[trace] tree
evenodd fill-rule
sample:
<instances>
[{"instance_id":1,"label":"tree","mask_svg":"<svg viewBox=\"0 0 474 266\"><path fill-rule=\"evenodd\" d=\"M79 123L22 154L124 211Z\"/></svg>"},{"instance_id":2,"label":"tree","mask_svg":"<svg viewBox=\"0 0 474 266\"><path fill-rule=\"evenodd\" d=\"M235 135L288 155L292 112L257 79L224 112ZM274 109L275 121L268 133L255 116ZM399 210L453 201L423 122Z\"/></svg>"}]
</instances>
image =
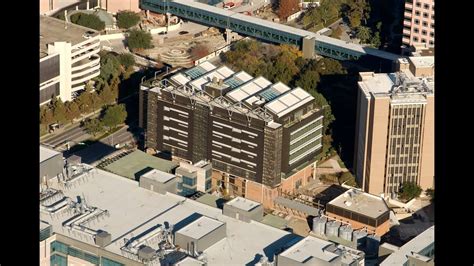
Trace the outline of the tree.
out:
<instances>
[{"instance_id":1,"label":"tree","mask_svg":"<svg viewBox=\"0 0 474 266\"><path fill-rule=\"evenodd\" d=\"M380 35L380 33L379 32L375 32L374 36L371 38L370 42L371 46L373 46L375 48L379 48L381 44Z\"/></svg>"},{"instance_id":2,"label":"tree","mask_svg":"<svg viewBox=\"0 0 474 266\"><path fill-rule=\"evenodd\" d=\"M278 11L278 15L281 20L285 20L291 15L295 13L299 10L299 1L297 0L280 0L279 3Z\"/></svg>"},{"instance_id":3,"label":"tree","mask_svg":"<svg viewBox=\"0 0 474 266\"><path fill-rule=\"evenodd\" d=\"M123 29L127 29L136 25L137 25L140 20L140 15L132 11L122 11L117 13L117 25L118 27Z\"/></svg>"},{"instance_id":4,"label":"tree","mask_svg":"<svg viewBox=\"0 0 474 266\"><path fill-rule=\"evenodd\" d=\"M339 183L341 184L345 183L350 186L354 187L357 186L357 183L354 176L349 172L343 172L339 177Z\"/></svg>"},{"instance_id":5,"label":"tree","mask_svg":"<svg viewBox=\"0 0 474 266\"><path fill-rule=\"evenodd\" d=\"M109 128L109 130L113 129L114 128L118 125L125 122L126 116L127 118L127 113L125 109L125 105L123 104L118 104L120 105L115 105L107 107L106 111L105 109L105 114L102 119L103 125Z\"/></svg>"},{"instance_id":6,"label":"tree","mask_svg":"<svg viewBox=\"0 0 474 266\"><path fill-rule=\"evenodd\" d=\"M129 36L127 38L128 47L132 50L139 50L152 48L153 46L151 42L152 41L152 37L150 33L142 30L136 30L134 29L129 32Z\"/></svg>"},{"instance_id":7,"label":"tree","mask_svg":"<svg viewBox=\"0 0 474 266\"><path fill-rule=\"evenodd\" d=\"M426 194L430 197L430 201L433 202L434 200L434 189L432 188L430 188L426 190Z\"/></svg>"},{"instance_id":8,"label":"tree","mask_svg":"<svg viewBox=\"0 0 474 266\"><path fill-rule=\"evenodd\" d=\"M99 31L103 30L105 27L105 22L102 21L98 16L91 14L80 13L76 13L70 16L71 22L79 25Z\"/></svg>"},{"instance_id":9,"label":"tree","mask_svg":"<svg viewBox=\"0 0 474 266\"><path fill-rule=\"evenodd\" d=\"M368 41L371 37L371 32L370 28L363 26L361 26L357 28L357 38L360 39L361 43L367 43Z\"/></svg>"},{"instance_id":10,"label":"tree","mask_svg":"<svg viewBox=\"0 0 474 266\"><path fill-rule=\"evenodd\" d=\"M120 75L120 69L121 63L117 57L111 53L107 53L103 58L102 56L100 61L101 66L100 71L100 76L99 76L103 81L107 82L111 79L115 77Z\"/></svg>"},{"instance_id":11,"label":"tree","mask_svg":"<svg viewBox=\"0 0 474 266\"><path fill-rule=\"evenodd\" d=\"M64 123L66 120L66 109L64 104L60 98L56 100L55 96L51 102L51 104L53 111L53 116L54 121L60 123Z\"/></svg>"},{"instance_id":12,"label":"tree","mask_svg":"<svg viewBox=\"0 0 474 266\"><path fill-rule=\"evenodd\" d=\"M133 67L135 64L135 60L134 56L128 53L123 53L125 54L120 54L118 57L118 59L120 63L124 68L124 69L128 69L129 67Z\"/></svg>"},{"instance_id":13,"label":"tree","mask_svg":"<svg viewBox=\"0 0 474 266\"><path fill-rule=\"evenodd\" d=\"M295 84L300 87L307 91L314 90L316 89L317 83L320 81L320 77L318 72L313 70L308 70L303 72L299 77Z\"/></svg>"},{"instance_id":14,"label":"tree","mask_svg":"<svg viewBox=\"0 0 474 266\"><path fill-rule=\"evenodd\" d=\"M109 85L106 84L100 91L98 95L98 96L102 103L107 104L112 104L115 100L114 93L112 89Z\"/></svg>"},{"instance_id":15,"label":"tree","mask_svg":"<svg viewBox=\"0 0 474 266\"><path fill-rule=\"evenodd\" d=\"M71 101L73 102L66 102L66 114L65 112L66 118L67 120L73 122L73 119L77 118L81 113L78 105L75 101Z\"/></svg>"},{"instance_id":16,"label":"tree","mask_svg":"<svg viewBox=\"0 0 474 266\"><path fill-rule=\"evenodd\" d=\"M380 20L376 25L377 32L378 30L380 32L381 31L382 23Z\"/></svg>"},{"instance_id":17,"label":"tree","mask_svg":"<svg viewBox=\"0 0 474 266\"><path fill-rule=\"evenodd\" d=\"M89 119L84 122L84 125L83 125L87 133L92 135L95 137L97 134L102 132L103 130L103 125L101 121L99 119L95 118L96 119Z\"/></svg>"},{"instance_id":18,"label":"tree","mask_svg":"<svg viewBox=\"0 0 474 266\"><path fill-rule=\"evenodd\" d=\"M338 26L331 34L331 37L336 38L338 38L338 40L341 36L343 32L343 29L342 28Z\"/></svg>"},{"instance_id":19,"label":"tree","mask_svg":"<svg viewBox=\"0 0 474 266\"><path fill-rule=\"evenodd\" d=\"M47 105L44 105L40 107L40 124L46 125L46 126L51 124L54 120L53 112L52 111Z\"/></svg>"},{"instance_id":20,"label":"tree","mask_svg":"<svg viewBox=\"0 0 474 266\"><path fill-rule=\"evenodd\" d=\"M352 29L358 28L361 24L362 17L359 11L352 11L351 13L350 11L349 19L350 25Z\"/></svg>"},{"instance_id":21,"label":"tree","mask_svg":"<svg viewBox=\"0 0 474 266\"><path fill-rule=\"evenodd\" d=\"M340 6L337 2L330 0L325 0L324 2L323 0L319 8L320 9L321 17L324 23L324 26L328 26L327 25L328 20L335 18L339 15L339 10Z\"/></svg>"},{"instance_id":22,"label":"tree","mask_svg":"<svg viewBox=\"0 0 474 266\"><path fill-rule=\"evenodd\" d=\"M190 53L193 59L196 60L206 56L209 54L209 49L206 45L202 44L200 44L191 48Z\"/></svg>"},{"instance_id":23,"label":"tree","mask_svg":"<svg viewBox=\"0 0 474 266\"><path fill-rule=\"evenodd\" d=\"M409 201L410 200L417 197L421 194L422 190L416 183L412 182L403 182L401 186L399 192L399 197L403 200Z\"/></svg>"}]
</instances>

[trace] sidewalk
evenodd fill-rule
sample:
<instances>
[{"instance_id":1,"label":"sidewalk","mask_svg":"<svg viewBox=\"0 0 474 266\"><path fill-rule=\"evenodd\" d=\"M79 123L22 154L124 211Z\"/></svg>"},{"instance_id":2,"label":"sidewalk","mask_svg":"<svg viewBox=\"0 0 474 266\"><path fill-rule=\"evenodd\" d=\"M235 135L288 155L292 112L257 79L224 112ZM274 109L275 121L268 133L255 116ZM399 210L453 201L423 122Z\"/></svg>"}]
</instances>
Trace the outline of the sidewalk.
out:
<instances>
[{"instance_id":1,"label":"sidewalk","mask_svg":"<svg viewBox=\"0 0 474 266\"><path fill-rule=\"evenodd\" d=\"M71 123L66 124L63 128L59 129L52 133L48 133L40 137L40 141L45 141L49 138L63 133L69 130L80 126L80 122L85 119L91 117L100 113L101 109L100 109L96 111L80 117L73 120L73 122Z\"/></svg>"}]
</instances>

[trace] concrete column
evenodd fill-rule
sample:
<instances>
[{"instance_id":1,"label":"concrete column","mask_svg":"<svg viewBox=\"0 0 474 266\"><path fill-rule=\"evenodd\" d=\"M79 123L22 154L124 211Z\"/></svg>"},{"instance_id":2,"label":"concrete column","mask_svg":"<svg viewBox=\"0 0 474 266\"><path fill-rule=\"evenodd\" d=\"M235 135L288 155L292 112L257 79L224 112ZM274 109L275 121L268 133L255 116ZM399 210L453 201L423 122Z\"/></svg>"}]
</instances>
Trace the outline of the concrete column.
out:
<instances>
[{"instance_id":1,"label":"concrete column","mask_svg":"<svg viewBox=\"0 0 474 266\"><path fill-rule=\"evenodd\" d=\"M90 1L88 0L86 3L86 9L89 10L90 6Z\"/></svg>"},{"instance_id":2,"label":"concrete column","mask_svg":"<svg viewBox=\"0 0 474 266\"><path fill-rule=\"evenodd\" d=\"M166 18L167 22L166 26L167 24L166 32L170 31L169 30L170 25L171 15L170 13L166 13Z\"/></svg>"},{"instance_id":3,"label":"concrete column","mask_svg":"<svg viewBox=\"0 0 474 266\"><path fill-rule=\"evenodd\" d=\"M232 30L228 29L226 29L226 35L225 33L226 37L226 44L230 44L231 42L232 36L231 38L232 32Z\"/></svg>"}]
</instances>

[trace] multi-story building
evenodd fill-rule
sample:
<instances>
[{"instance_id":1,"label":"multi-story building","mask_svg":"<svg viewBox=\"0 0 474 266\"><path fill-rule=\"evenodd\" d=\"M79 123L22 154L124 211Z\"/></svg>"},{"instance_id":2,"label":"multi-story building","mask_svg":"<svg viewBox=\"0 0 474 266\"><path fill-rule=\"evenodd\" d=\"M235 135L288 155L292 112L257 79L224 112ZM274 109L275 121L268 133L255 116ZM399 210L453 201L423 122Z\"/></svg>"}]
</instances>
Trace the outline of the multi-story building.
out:
<instances>
[{"instance_id":1,"label":"multi-story building","mask_svg":"<svg viewBox=\"0 0 474 266\"><path fill-rule=\"evenodd\" d=\"M185 196L193 194L199 191L202 192L210 192L212 184L211 185L212 169L212 164L204 160L203 160L193 164L195 165L184 162L180 162L179 166L176 170L176 175L179 179L178 186L178 194Z\"/></svg>"},{"instance_id":2,"label":"multi-story building","mask_svg":"<svg viewBox=\"0 0 474 266\"><path fill-rule=\"evenodd\" d=\"M358 182L365 191L377 195L383 193L389 196L395 196L399 190L401 184L405 182L414 182L424 189L432 188L434 184L434 57L411 57L407 59L400 60L399 71L395 73L381 73L377 74L370 72L360 73L357 114L355 150L355 173Z\"/></svg>"},{"instance_id":3,"label":"multi-story building","mask_svg":"<svg viewBox=\"0 0 474 266\"><path fill-rule=\"evenodd\" d=\"M379 248L379 258L384 260L380 264L381 266L394 265L417 265L430 266L434 265L435 248L434 237L434 226L432 226L402 246L398 247L387 243L382 244Z\"/></svg>"},{"instance_id":4,"label":"multi-story building","mask_svg":"<svg viewBox=\"0 0 474 266\"><path fill-rule=\"evenodd\" d=\"M403 37L402 42L405 48L410 48L415 45L420 44L425 44L434 47L435 35L435 27L434 4L434 0L406 0L405 5L404 19L403 26Z\"/></svg>"},{"instance_id":5,"label":"multi-story building","mask_svg":"<svg viewBox=\"0 0 474 266\"><path fill-rule=\"evenodd\" d=\"M78 25L54 18L40 15L40 105L47 103L54 97L59 97L64 101L72 100L75 94L84 89L85 83L100 74L100 58L98 54L101 48L100 43L99 33L94 30Z\"/></svg>"},{"instance_id":6,"label":"multi-story building","mask_svg":"<svg viewBox=\"0 0 474 266\"><path fill-rule=\"evenodd\" d=\"M303 240L301 236L258 222L264 214L261 205L251 201L238 198L228 203L224 210L207 205L169 192L163 193L149 186L145 188L136 181L85 165L80 165L88 171L72 179L53 179L49 187L40 193L40 266L91 265L115 266L156 265L244 265L267 261L274 261L272 265L279 266L289 265L289 261L298 263L290 265L312 265L311 262L321 262L325 265L363 265L365 253L309 236ZM277 258L278 254L288 249Z\"/></svg>"},{"instance_id":7,"label":"multi-story building","mask_svg":"<svg viewBox=\"0 0 474 266\"><path fill-rule=\"evenodd\" d=\"M390 210L383 198L360 191L356 189L351 189L340 195L328 203L325 210L325 215L331 219L334 219L344 224L348 224L354 230L364 229L369 233L381 236L388 232L390 227L389 216Z\"/></svg>"},{"instance_id":8,"label":"multi-story building","mask_svg":"<svg viewBox=\"0 0 474 266\"><path fill-rule=\"evenodd\" d=\"M161 81L153 80L143 83L140 94L140 125L146 129L146 146L161 152L169 152L174 159L188 161L193 163L205 159L211 161L214 172L214 185L238 195L262 202L265 193L270 203L277 195L276 191L266 191L262 186L272 189L280 185L287 190L291 190L307 183L313 175L315 160L322 148L322 111L317 107L313 97L301 88L292 89L280 82L273 84L262 77L254 78L243 71L236 73L224 65L218 68L206 61L205 63Z\"/></svg>"},{"instance_id":9,"label":"multi-story building","mask_svg":"<svg viewBox=\"0 0 474 266\"><path fill-rule=\"evenodd\" d=\"M139 6L139 0L97 0L100 1L100 7L112 13L116 13L120 11L124 11L127 10L131 11L138 12L140 11Z\"/></svg>"}]
</instances>

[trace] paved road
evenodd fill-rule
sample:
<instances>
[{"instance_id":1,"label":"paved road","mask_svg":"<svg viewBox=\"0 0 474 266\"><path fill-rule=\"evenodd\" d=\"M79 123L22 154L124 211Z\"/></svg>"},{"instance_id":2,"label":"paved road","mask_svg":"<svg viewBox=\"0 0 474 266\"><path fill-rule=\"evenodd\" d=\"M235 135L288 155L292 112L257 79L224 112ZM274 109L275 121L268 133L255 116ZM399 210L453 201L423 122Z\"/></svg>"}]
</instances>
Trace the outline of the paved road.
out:
<instances>
[{"instance_id":1,"label":"paved road","mask_svg":"<svg viewBox=\"0 0 474 266\"><path fill-rule=\"evenodd\" d=\"M80 127L80 123L76 123L78 124L73 125L73 127L57 135L50 137L43 141L41 142L49 146L56 148L61 145L66 143L68 141L78 142L83 141L91 137L90 135L86 133L82 127Z\"/></svg>"}]
</instances>

